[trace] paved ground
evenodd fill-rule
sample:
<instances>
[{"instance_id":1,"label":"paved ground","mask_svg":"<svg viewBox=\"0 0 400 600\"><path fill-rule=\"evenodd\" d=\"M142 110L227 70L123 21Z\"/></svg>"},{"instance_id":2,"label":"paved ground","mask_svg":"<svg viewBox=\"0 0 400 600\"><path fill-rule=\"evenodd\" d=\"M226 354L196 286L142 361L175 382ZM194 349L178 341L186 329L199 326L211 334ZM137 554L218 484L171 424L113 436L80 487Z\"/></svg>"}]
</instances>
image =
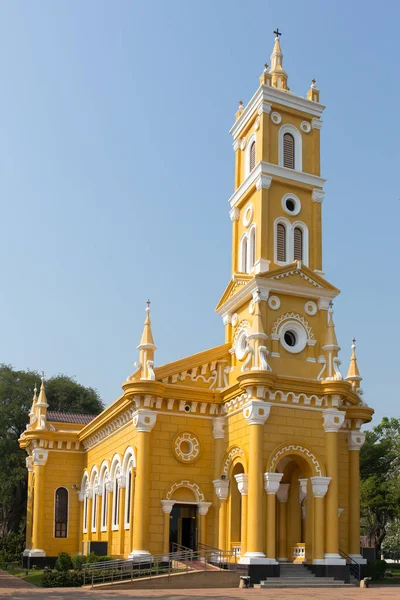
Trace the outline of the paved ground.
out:
<instances>
[{"instance_id":1,"label":"paved ground","mask_svg":"<svg viewBox=\"0 0 400 600\"><path fill-rule=\"evenodd\" d=\"M46 600L119 600L155 598L159 600L206 600L211 597L220 600L259 600L263 599L270 600L364 600L389 600L400 599L400 586L373 587L368 589L353 588L349 589L324 589L318 590L314 589L294 590L250 590L228 589L192 590L179 590L175 592L170 590L142 590L130 591L126 590L116 591L94 590L78 588L70 589L47 589L39 588L0 571L0 598L11 598L15 600L38 600L42 598Z\"/></svg>"}]
</instances>

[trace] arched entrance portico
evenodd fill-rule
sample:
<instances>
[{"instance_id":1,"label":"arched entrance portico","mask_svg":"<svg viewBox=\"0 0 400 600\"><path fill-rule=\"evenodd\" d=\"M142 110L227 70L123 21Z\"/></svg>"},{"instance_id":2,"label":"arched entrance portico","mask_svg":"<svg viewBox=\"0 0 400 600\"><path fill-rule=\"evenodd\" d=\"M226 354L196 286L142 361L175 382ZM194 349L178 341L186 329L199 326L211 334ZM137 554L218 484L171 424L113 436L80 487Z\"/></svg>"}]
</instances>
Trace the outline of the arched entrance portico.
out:
<instances>
[{"instance_id":1,"label":"arched entrance portico","mask_svg":"<svg viewBox=\"0 0 400 600\"><path fill-rule=\"evenodd\" d=\"M267 495L267 557L276 558L280 562L303 562L312 563L314 559L322 559L324 547L324 496L329 484L329 478L325 478L325 469L321 460L312 449L303 444L295 443L280 446L271 455L267 465L267 471L264 476ZM280 477L279 485L274 493L268 483L269 478L274 479ZM274 511L276 516L276 520L274 540L271 539L274 528L272 521Z\"/></svg>"},{"instance_id":2,"label":"arched entrance portico","mask_svg":"<svg viewBox=\"0 0 400 600\"><path fill-rule=\"evenodd\" d=\"M166 498L161 503L164 514L164 534L163 553L168 554L171 550L173 544L178 544L192 549L197 550L198 543L205 543L206 528L206 516L211 502L204 502L204 495L197 484L188 480L183 480L173 484L166 493Z\"/></svg>"}]
</instances>

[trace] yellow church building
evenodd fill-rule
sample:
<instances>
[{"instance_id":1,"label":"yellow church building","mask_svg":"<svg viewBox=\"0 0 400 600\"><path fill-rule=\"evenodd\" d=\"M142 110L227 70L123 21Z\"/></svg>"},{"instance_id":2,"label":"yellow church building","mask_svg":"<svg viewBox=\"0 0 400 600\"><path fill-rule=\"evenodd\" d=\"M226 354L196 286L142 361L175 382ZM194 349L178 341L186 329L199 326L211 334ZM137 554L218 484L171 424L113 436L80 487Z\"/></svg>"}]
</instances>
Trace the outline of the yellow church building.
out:
<instances>
[{"instance_id":1,"label":"yellow church building","mask_svg":"<svg viewBox=\"0 0 400 600\"><path fill-rule=\"evenodd\" d=\"M231 131L235 156L234 191L228 202L232 229L232 270L230 280L216 308L226 330L223 344L159 367L148 306L136 364L122 385L122 394L97 417L48 411L44 380L38 395L34 395L29 423L19 442L27 452L28 496L25 560L41 565L61 551L86 554L90 549L102 548L102 554L131 558L169 553L172 543L195 549L200 545L236 552L254 580L279 572L281 562L302 561L317 574L343 574L348 567L345 554L360 564L359 453L364 441L361 425L370 421L374 412L363 400L354 342L348 375L342 377L331 303L340 293L324 276L322 261L322 208L325 181L320 174L320 138L323 108L314 79L305 99L289 90L278 34L269 63L261 74L259 87L246 106L241 101Z\"/></svg>"}]
</instances>

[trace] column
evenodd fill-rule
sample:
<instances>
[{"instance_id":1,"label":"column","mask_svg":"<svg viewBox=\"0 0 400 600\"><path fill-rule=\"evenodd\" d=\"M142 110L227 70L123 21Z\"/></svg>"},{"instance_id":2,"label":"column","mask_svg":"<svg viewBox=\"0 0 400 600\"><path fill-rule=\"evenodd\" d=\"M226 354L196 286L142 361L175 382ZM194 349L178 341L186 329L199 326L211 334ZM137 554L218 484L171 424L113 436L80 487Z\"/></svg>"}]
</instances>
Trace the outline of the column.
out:
<instances>
[{"instance_id":1,"label":"column","mask_svg":"<svg viewBox=\"0 0 400 600\"><path fill-rule=\"evenodd\" d=\"M229 489L229 480L225 479L219 479L213 481L213 483L216 495L219 500L218 521L218 539L217 548L221 550L226 550L226 536L227 506L227 501Z\"/></svg>"},{"instance_id":2,"label":"column","mask_svg":"<svg viewBox=\"0 0 400 600\"><path fill-rule=\"evenodd\" d=\"M35 448L32 453L33 457L34 488L33 509L32 538L32 547L29 556L46 556L44 549L44 524L45 520L44 501L44 488L45 466L48 456L48 451L41 448Z\"/></svg>"},{"instance_id":3,"label":"column","mask_svg":"<svg viewBox=\"0 0 400 600\"><path fill-rule=\"evenodd\" d=\"M241 545L240 552L241 556L244 556L247 550L247 532L248 510L248 475L244 473L236 474L235 477L241 497L242 504L241 519Z\"/></svg>"},{"instance_id":4,"label":"column","mask_svg":"<svg viewBox=\"0 0 400 600\"><path fill-rule=\"evenodd\" d=\"M163 548L163 559L168 561L168 556L167 556L170 552L170 515L174 505L176 501L170 500L162 500L161 503L164 516L164 525Z\"/></svg>"},{"instance_id":5,"label":"column","mask_svg":"<svg viewBox=\"0 0 400 600\"><path fill-rule=\"evenodd\" d=\"M33 516L32 512L33 504L33 457L29 455L26 459L26 466L28 470L27 498L27 507L26 530L26 541L25 545L24 556L29 555L29 551L32 547L32 528Z\"/></svg>"},{"instance_id":6,"label":"column","mask_svg":"<svg viewBox=\"0 0 400 600\"><path fill-rule=\"evenodd\" d=\"M287 552L288 541L287 538L287 506L290 484L286 483L286 484L280 483L279 489L277 493L277 497L279 504L279 526L278 549L278 561L288 561Z\"/></svg>"},{"instance_id":7,"label":"column","mask_svg":"<svg viewBox=\"0 0 400 600\"><path fill-rule=\"evenodd\" d=\"M206 516L210 507L212 503L210 502L198 502L197 506L199 510L199 543L205 545L206 543Z\"/></svg>"},{"instance_id":8,"label":"column","mask_svg":"<svg viewBox=\"0 0 400 600\"><path fill-rule=\"evenodd\" d=\"M328 489L331 480L330 477L323 477L318 476L310 478L314 500L314 530L313 553L313 564L326 564L324 551L325 539L325 512L324 499Z\"/></svg>"},{"instance_id":9,"label":"column","mask_svg":"<svg viewBox=\"0 0 400 600\"><path fill-rule=\"evenodd\" d=\"M276 563L276 495L279 489L281 480L283 476L283 473L264 473L264 488L267 495L267 556L270 561Z\"/></svg>"},{"instance_id":10,"label":"column","mask_svg":"<svg viewBox=\"0 0 400 600\"><path fill-rule=\"evenodd\" d=\"M301 533L298 542L306 542L306 507L303 503L307 496L307 492L308 478L299 478L299 501L301 505L301 510L300 531Z\"/></svg>"},{"instance_id":11,"label":"column","mask_svg":"<svg viewBox=\"0 0 400 600\"><path fill-rule=\"evenodd\" d=\"M248 512L247 535L247 550L245 555L240 559L240 563L245 564L267 564L271 561L265 557L264 550L263 511L263 451L264 425L269 416L271 404L261 400L250 400L244 405L243 410L244 417L247 421L249 428L249 457L248 480Z\"/></svg>"},{"instance_id":12,"label":"column","mask_svg":"<svg viewBox=\"0 0 400 600\"><path fill-rule=\"evenodd\" d=\"M358 430L354 430L348 433L349 463L349 498L348 539L349 543L348 552L351 558L360 564L366 564L366 559L364 559L360 553L360 459L359 461L360 450L364 443L366 434Z\"/></svg>"},{"instance_id":13,"label":"column","mask_svg":"<svg viewBox=\"0 0 400 600\"><path fill-rule=\"evenodd\" d=\"M150 555L148 549L148 518L149 496L150 466L150 434L156 422L157 413L146 409L137 409L133 415L133 424L137 431L136 441L137 451L137 462L135 486L134 508L133 539L133 548L129 557Z\"/></svg>"},{"instance_id":14,"label":"column","mask_svg":"<svg viewBox=\"0 0 400 600\"><path fill-rule=\"evenodd\" d=\"M97 539L101 541L101 521L102 499L102 489L98 482L98 479L96 475L97 482L95 479L95 483L93 491L93 495L97 495L96 510L96 523Z\"/></svg>"},{"instance_id":15,"label":"column","mask_svg":"<svg viewBox=\"0 0 400 600\"><path fill-rule=\"evenodd\" d=\"M326 520L326 529L325 558L326 564L337 565L345 564L345 560L340 557L339 550L339 531L338 512L339 504L338 500L339 494L339 452L338 448L339 442L339 431L344 422L345 416L345 412L333 408L329 408L323 411L323 423L325 434L325 457L327 476L331 479L325 502L326 512L325 518Z\"/></svg>"},{"instance_id":16,"label":"column","mask_svg":"<svg viewBox=\"0 0 400 600\"><path fill-rule=\"evenodd\" d=\"M126 491L126 479L119 469L119 471L117 475L117 479L119 488L119 511L118 518L119 554L124 558L125 532L125 513Z\"/></svg>"},{"instance_id":17,"label":"column","mask_svg":"<svg viewBox=\"0 0 400 600\"><path fill-rule=\"evenodd\" d=\"M222 473L222 463L224 451L225 424L226 422L225 417L217 417L213 419L213 436L215 441L214 444L214 480L219 480ZM222 548L219 545L219 513L220 503L215 486L214 488L215 492L214 505L216 509L214 512L214 535L212 545L218 548Z\"/></svg>"}]
</instances>

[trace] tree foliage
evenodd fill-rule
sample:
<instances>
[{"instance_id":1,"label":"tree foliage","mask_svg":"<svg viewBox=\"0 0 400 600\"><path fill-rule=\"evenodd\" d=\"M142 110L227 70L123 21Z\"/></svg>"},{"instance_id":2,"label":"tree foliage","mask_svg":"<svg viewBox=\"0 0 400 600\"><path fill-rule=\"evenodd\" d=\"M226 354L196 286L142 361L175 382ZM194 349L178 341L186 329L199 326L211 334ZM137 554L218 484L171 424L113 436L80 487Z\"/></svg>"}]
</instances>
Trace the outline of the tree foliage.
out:
<instances>
[{"instance_id":1,"label":"tree foliage","mask_svg":"<svg viewBox=\"0 0 400 600\"><path fill-rule=\"evenodd\" d=\"M28 415L32 404L33 390L36 384L40 385L40 376L38 372L14 370L11 366L3 364L0 368L0 536L23 529L26 509L26 486L27 476L25 464L26 453L19 448L18 439L25 429L29 419ZM59 375L49 379L46 383L46 394L50 410L80 413L97 414L103 409L103 404L97 391L91 387L87 388L77 383L73 378L63 375Z\"/></svg>"},{"instance_id":2,"label":"tree foliage","mask_svg":"<svg viewBox=\"0 0 400 600\"><path fill-rule=\"evenodd\" d=\"M361 492L361 521L362 527L369 540L369 545L374 546L378 557L380 554L382 545L390 525L395 519L400 517L400 419L390 418L385 417L382 422L366 433L366 440L360 456Z\"/></svg>"}]
</instances>

